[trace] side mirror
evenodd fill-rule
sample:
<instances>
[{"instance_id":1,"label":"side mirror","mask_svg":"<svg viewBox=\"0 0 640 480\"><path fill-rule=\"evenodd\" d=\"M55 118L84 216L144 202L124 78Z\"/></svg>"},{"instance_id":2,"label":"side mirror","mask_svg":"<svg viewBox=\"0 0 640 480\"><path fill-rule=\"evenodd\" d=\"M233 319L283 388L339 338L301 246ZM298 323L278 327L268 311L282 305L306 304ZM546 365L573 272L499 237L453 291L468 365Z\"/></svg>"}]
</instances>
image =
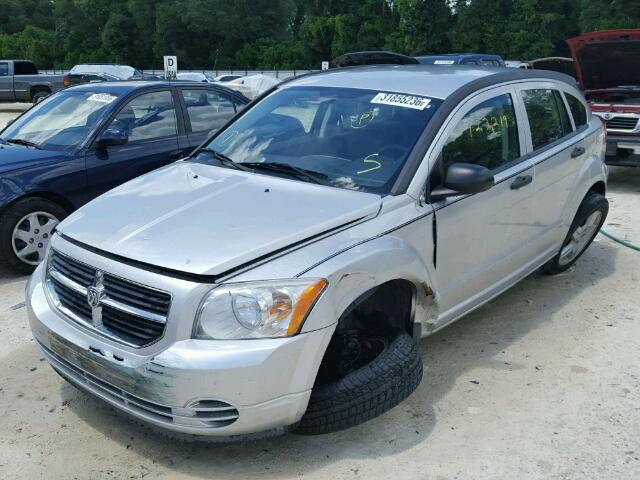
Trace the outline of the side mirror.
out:
<instances>
[{"instance_id":1,"label":"side mirror","mask_svg":"<svg viewBox=\"0 0 640 480\"><path fill-rule=\"evenodd\" d=\"M114 129L107 129L97 141L96 146L100 148L104 148L110 146L123 145L128 142L128 137L126 133L120 130Z\"/></svg>"},{"instance_id":2,"label":"side mirror","mask_svg":"<svg viewBox=\"0 0 640 480\"><path fill-rule=\"evenodd\" d=\"M445 177L444 186L438 187L431 191L430 198L431 202L436 201L452 196L479 193L490 189L494 184L494 176L488 168L480 165L465 163L454 163L449 166Z\"/></svg>"}]
</instances>

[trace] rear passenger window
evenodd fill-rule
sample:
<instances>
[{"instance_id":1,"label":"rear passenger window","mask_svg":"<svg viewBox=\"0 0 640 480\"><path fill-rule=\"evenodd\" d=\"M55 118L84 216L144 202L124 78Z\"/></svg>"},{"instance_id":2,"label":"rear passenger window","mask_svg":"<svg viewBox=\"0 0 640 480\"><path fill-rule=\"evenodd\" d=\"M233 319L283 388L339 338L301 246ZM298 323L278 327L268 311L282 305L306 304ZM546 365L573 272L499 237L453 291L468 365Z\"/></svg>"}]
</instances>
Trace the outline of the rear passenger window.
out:
<instances>
[{"instance_id":1,"label":"rear passenger window","mask_svg":"<svg viewBox=\"0 0 640 480\"><path fill-rule=\"evenodd\" d=\"M198 132L216 130L220 128L228 122L236 113L236 106L230 99L213 91L202 89L195 89L191 90L183 90L182 92L191 124L192 132Z\"/></svg>"},{"instance_id":2,"label":"rear passenger window","mask_svg":"<svg viewBox=\"0 0 640 480\"><path fill-rule=\"evenodd\" d=\"M37 75L38 72L33 63L27 62L14 62L14 75Z\"/></svg>"},{"instance_id":3,"label":"rear passenger window","mask_svg":"<svg viewBox=\"0 0 640 480\"><path fill-rule=\"evenodd\" d=\"M9 76L8 63L0 63L0 76Z\"/></svg>"},{"instance_id":4,"label":"rear passenger window","mask_svg":"<svg viewBox=\"0 0 640 480\"><path fill-rule=\"evenodd\" d=\"M486 101L473 108L460 122L455 128L443 149L442 156L445 171L452 163L464 162L481 165L493 170L520 157L519 137L515 113L511 95L505 94Z\"/></svg>"},{"instance_id":5,"label":"rear passenger window","mask_svg":"<svg viewBox=\"0 0 640 480\"><path fill-rule=\"evenodd\" d=\"M571 94L565 93L565 96L573 117L576 128L579 128L587 124L587 113L585 108L582 102Z\"/></svg>"},{"instance_id":6,"label":"rear passenger window","mask_svg":"<svg viewBox=\"0 0 640 480\"><path fill-rule=\"evenodd\" d=\"M563 102L558 92L551 89L536 89L523 91L523 96L525 107L528 117L531 130L532 140L534 151L560 139L571 132L570 122Z\"/></svg>"}]
</instances>

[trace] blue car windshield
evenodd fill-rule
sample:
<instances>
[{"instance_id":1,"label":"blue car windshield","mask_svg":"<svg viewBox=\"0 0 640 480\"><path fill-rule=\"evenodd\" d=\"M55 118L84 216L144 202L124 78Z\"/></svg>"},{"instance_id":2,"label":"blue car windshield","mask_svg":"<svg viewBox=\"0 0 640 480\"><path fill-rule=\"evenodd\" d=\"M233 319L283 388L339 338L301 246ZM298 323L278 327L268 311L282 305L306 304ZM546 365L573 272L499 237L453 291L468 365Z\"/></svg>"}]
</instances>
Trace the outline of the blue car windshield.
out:
<instances>
[{"instance_id":1,"label":"blue car windshield","mask_svg":"<svg viewBox=\"0 0 640 480\"><path fill-rule=\"evenodd\" d=\"M82 144L89 135L97 126L102 117L118 97L113 94L92 92L88 91L61 91L49 97L29 110L1 132L0 137L5 141L19 141L26 142L45 150L62 151L71 150Z\"/></svg>"},{"instance_id":2,"label":"blue car windshield","mask_svg":"<svg viewBox=\"0 0 640 480\"><path fill-rule=\"evenodd\" d=\"M442 101L430 97L370 90L327 87L290 87L274 92L248 111L219 134L193 157L194 161L230 166L231 160L243 168L266 174L291 176L303 181L312 181L338 187L383 194L389 193L416 142ZM227 162L220 162L221 156L226 158Z\"/></svg>"}]
</instances>

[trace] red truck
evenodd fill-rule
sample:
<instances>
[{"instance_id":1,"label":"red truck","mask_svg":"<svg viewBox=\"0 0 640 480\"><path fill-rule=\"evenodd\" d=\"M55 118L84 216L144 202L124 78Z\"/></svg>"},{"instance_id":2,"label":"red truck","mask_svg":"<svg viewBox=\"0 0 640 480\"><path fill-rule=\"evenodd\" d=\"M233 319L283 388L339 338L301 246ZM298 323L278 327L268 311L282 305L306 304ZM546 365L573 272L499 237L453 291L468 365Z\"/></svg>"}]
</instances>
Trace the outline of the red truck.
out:
<instances>
[{"instance_id":1,"label":"red truck","mask_svg":"<svg viewBox=\"0 0 640 480\"><path fill-rule=\"evenodd\" d=\"M593 113L603 119L606 125L608 137L606 163L611 165L628 166L640 166L640 29L602 31L589 33L567 40L575 63L577 78Z\"/></svg>"}]
</instances>

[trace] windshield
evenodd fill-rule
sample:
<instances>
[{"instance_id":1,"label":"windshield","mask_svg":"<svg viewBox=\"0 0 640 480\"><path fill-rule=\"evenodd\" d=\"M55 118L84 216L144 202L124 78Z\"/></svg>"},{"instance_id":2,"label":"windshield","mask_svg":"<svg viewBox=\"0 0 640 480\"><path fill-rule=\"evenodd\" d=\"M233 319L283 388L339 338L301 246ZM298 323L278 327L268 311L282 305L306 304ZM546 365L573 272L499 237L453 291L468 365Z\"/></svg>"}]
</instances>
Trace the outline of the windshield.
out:
<instances>
[{"instance_id":1,"label":"windshield","mask_svg":"<svg viewBox=\"0 0 640 480\"><path fill-rule=\"evenodd\" d=\"M368 90L324 87L292 87L274 92L219 134L191 160L202 162L220 164L220 155L211 155L212 151L222 155L242 166L261 173L290 175L306 182L301 172L328 185L383 194L388 193L422 131L442 101L426 97Z\"/></svg>"},{"instance_id":2,"label":"windshield","mask_svg":"<svg viewBox=\"0 0 640 480\"><path fill-rule=\"evenodd\" d=\"M112 103L117 97L112 94L83 91L62 91L48 98L28 111L0 133L2 140L7 141L16 140L26 142L45 150L63 151L73 149L83 142L94 129L105 112L109 110Z\"/></svg>"}]
</instances>

